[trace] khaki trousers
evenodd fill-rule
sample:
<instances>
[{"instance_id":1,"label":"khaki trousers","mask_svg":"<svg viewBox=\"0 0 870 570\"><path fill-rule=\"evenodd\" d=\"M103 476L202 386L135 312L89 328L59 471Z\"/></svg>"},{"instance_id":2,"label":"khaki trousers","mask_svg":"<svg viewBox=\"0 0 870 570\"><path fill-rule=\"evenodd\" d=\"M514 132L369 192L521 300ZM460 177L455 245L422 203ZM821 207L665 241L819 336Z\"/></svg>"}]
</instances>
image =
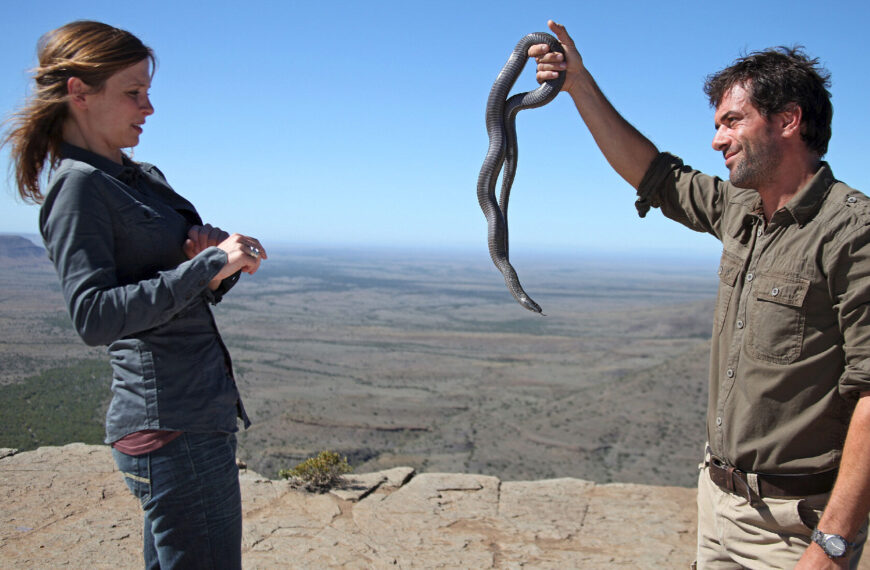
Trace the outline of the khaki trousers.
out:
<instances>
[{"instance_id":1,"label":"khaki trousers","mask_svg":"<svg viewBox=\"0 0 870 570\"><path fill-rule=\"evenodd\" d=\"M810 536L827 502L829 494L815 495L800 499L763 498L752 507L745 496L730 493L711 482L706 463L700 470L698 489L698 546L696 563L699 570L726 569L793 569L811 541ZM855 542L859 544L850 551L850 568L856 569L867 537L866 522Z\"/></svg>"}]
</instances>

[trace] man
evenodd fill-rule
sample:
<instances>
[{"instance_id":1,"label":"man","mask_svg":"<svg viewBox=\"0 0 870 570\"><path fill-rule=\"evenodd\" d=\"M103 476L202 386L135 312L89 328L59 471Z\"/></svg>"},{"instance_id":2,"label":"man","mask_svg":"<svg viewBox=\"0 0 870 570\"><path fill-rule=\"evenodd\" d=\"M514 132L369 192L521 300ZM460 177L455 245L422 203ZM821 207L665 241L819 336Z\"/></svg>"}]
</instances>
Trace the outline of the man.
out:
<instances>
[{"instance_id":1,"label":"man","mask_svg":"<svg viewBox=\"0 0 870 570\"><path fill-rule=\"evenodd\" d=\"M528 56L537 58L539 82L567 72L563 90L570 94L581 116L610 165L639 192L638 207L642 217L651 206L692 229L713 234L723 242L712 345L707 433L709 450L699 478L697 568L856 568L866 538L870 495L870 304L870 199L835 179L829 166L820 160L827 150L832 112L827 73L800 51L782 48L753 53L708 79L705 90L715 108L713 148L723 154L730 175L728 182L696 172L668 153L662 153L613 109L594 81L564 26L547 23L565 47L565 55L550 52L545 44L531 47Z\"/></svg>"}]
</instances>

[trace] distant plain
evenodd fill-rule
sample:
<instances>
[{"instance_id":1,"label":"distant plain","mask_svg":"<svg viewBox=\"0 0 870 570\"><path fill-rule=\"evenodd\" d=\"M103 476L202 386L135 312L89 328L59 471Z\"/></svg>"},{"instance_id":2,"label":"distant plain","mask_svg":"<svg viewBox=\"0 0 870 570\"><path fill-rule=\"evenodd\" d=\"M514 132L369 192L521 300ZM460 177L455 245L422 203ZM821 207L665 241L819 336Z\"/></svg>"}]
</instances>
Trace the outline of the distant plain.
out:
<instances>
[{"instance_id":1,"label":"distant plain","mask_svg":"<svg viewBox=\"0 0 870 570\"><path fill-rule=\"evenodd\" d=\"M343 453L358 473L407 464L421 471L482 473L510 480L574 477L596 481L693 486L703 445L707 373L716 261L635 259L514 252L514 262L527 292L544 307L545 317L525 311L513 300L485 252L448 254L425 251L270 248L270 258L256 276L246 276L213 312L233 358L241 393L255 425L239 435L239 455L250 468L270 477L325 448ZM31 405L33 418L67 415L65 370L70 384L81 385L82 363L105 361L104 349L86 347L71 329L52 266L45 258L7 263L0 284L0 411L7 420ZM107 363L90 399L80 398L75 405L88 407L89 421L99 424L109 393L110 374ZM0 425L6 435L0 447L58 444L35 424L18 429L20 443L15 444L11 426ZM35 386L56 385L49 413L35 409Z\"/></svg>"}]
</instances>

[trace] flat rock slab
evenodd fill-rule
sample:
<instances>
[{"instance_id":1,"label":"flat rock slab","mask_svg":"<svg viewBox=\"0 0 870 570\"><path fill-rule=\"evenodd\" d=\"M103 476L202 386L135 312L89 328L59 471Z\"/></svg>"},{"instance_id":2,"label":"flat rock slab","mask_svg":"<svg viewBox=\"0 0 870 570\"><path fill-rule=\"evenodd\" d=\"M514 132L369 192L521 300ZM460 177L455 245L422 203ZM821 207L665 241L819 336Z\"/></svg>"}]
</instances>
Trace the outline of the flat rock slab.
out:
<instances>
[{"instance_id":1,"label":"flat rock slab","mask_svg":"<svg viewBox=\"0 0 870 570\"><path fill-rule=\"evenodd\" d=\"M34 451L16 454L0 459L0 568L53 568L62 566L104 568L133 568L142 566L142 533L139 503L130 493L116 469L108 447L72 444L62 447L45 447Z\"/></svg>"},{"instance_id":2,"label":"flat rock slab","mask_svg":"<svg viewBox=\"0 0 870 570\"><path fill-rule=\"evenodd\" d=\"M387 477L380 473L369 473L363 474L345 476L345 483L340 488L332 489L330 493L343 500L358 501L367 496L387 481Z\"/></svg>"},{"instance_id":3,"label":"flat rock slab","mask_svg":"<svg viewBox=\"0 0 870 570\"><path fill-rule=\"evenodd\" d=\"M295 489L285 481L270 480L248 471L241 474L244 515L243 560L245 568L603 568L685 568L693 561L695 536L695 490L615 484L601 485L573 478L513 483L482 475L429 473L415 474L411 468L399 468L377 473L353 475L346 489L318 495ZM0 568L53 568L61 566L98 568L141 567L141 513L138 503L128 492L106 446L73 444L0 457Z\"/></svg>"}]
</instances>

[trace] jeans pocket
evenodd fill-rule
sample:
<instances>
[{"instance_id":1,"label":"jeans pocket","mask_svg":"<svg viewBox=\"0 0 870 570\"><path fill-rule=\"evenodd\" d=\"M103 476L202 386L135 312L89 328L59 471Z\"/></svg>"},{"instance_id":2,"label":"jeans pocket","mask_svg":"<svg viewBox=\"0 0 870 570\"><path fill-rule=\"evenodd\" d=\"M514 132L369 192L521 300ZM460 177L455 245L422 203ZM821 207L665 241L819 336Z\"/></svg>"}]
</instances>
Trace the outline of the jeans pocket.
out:
<instances>
[{"instance_id":1,"label":"jeans pocket","mask_svg":"<svg viewBox=\"0 0 870 570\"><path fill-rule=\"evenodd\" d=\"M113 449L112 452L117 466L132 494L137 497L143 506L150 499L152 492L152 485L150 475L150 463L147 454L142 456L131 456Z\"/></svg>"}]
</instances>

